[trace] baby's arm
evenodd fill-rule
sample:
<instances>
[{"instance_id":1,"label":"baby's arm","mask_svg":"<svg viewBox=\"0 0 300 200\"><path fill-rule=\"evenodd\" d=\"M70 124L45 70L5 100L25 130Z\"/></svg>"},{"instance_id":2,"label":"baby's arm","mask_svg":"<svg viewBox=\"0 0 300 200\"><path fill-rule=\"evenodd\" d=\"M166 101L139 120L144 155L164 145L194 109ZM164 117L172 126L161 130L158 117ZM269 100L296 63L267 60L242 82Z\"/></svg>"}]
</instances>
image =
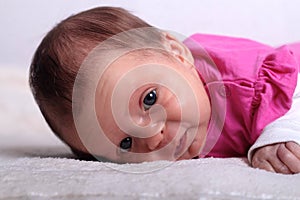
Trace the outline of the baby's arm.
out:
<instances>
[{"instance_id":1,"label":"baby's arm","mask_svg":"<svg viewBox=\"0 0 300 200\"><path fill-rule=\"evenodd\" d=\"M300 83L299 75L298 77L298 83L293 97L293 101L291 109L287 113L287 114L276 120L268 125L252 147L250 149L248 153L248 158L252 165L255 167L277 172L284 173L300 173Z\"/></svg>"}]
</instances>

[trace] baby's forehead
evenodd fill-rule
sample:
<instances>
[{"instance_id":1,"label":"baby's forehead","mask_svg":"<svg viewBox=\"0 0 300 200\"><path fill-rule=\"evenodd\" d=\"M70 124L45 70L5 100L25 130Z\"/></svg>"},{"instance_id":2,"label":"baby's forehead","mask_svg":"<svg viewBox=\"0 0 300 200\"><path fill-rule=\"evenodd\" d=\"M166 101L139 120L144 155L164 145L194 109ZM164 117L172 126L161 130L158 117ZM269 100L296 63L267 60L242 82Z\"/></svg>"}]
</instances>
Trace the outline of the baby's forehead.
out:
<instances>
[{"instance_id":1,"label":"baby's forehead","mask_svg":"<svg viewBox=\"0 0 300 200\"><path fill-rule=\"evenodd\" d=\"M159 56L155 55L151 55L145 56L145 54L142 55L141 52L134 52L132 53L123 55L119 57L110 63L106 68L101 77L99 77L98 87L100 93L101 92L110 93L110 92L116 84L125 77L126 77L134 71L135 76L131 78L133 83L135 78L146 76L148 75L142 71L144 70L137 70L137 69L145 67L147 68L151 68L156 65L167 65L167 62L160 58Z\"/></svg>"},{"instance_id":2,"label":"baby's forehead","mask_svg":"<svg viewBox=\"0 0 300 200\"><path fill-rule=\"evenodd\" d=\"M163 70L156 70L156 76L154 81L157 81L157 76L165 75L165 70L162 68L178 68L179 63L170 53L165 50L158 49L137 49L139 50L123 51L122 53L108 52L96 54L92 58L92 62L89 62L90 66L89 65L86 71L87 73L85 77L86 81L92 79L97 86L97 93L102 93L104 97L108 95L110 96L116 85L125 77L130 77L127 75L131 74L131 79L127 81L132 83L139 79L148 78L155 68L159 67ZM106 61L102 62L103 58Z\"/></svg>"},{"instance_id":3,"label":"baby's forehead","mask_svg":"<svg viewBox=\"0 0 300 200\"><path fill-rule=\"evenodd\" d=\"M153 81L157 82L160 75L163 75L165 70L156 70L156 76L149 72L156 68L161 68L159 69L167 68L174 68L174 62L171 57L171 55L163 55L158 52L136 51L132 51L121 56L114 60L107 66L105 70L99 79L98 84L97 91L103 95L101 96L111 96L112 92L116 92L115 87L120 84L121 80L127 79L127 82L123 81L124 85L139 88L146 84L146 79L152 79L148 76L153 75ZM129 88L124 87L124 91L120 92L125 92L129 90ZM145 78L145 84L143 81Z\"/></svg>"},{"instance_id":4,"label":"baby's forehead","mask_svg":"<svg viewBox=\"0 0 300 200\"><path fill-rule=\"evenodd\" d=\"M117 73L122 73L127 72L127 71L141 66L148 65L151 67L151 65L167 65L171 68L174 63L174 59L172 55L168 52L164 52L152 50L151 51L147 50L135 50L122 55L111 61L111 62L107 67L105 71L105 72L112 73L112 72Z\"/></svg>"}]
</instances>

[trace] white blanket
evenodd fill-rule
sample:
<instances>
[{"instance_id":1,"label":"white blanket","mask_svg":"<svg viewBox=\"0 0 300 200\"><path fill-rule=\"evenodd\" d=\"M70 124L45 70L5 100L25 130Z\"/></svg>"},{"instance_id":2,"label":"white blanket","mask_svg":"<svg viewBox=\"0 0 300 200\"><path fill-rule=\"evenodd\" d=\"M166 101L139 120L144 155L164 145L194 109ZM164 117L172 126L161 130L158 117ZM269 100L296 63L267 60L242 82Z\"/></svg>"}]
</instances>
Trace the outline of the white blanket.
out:
<instances>
[{"instance_id":1,"label":"white blanket","mask_svg":"<svg viewBox=\"0 0 300 200\"><path fill-rule=\"evenodd\" d=\"M43 120L34 102L29 90L27 82L27 72L17 69L10 69L0 68L0 166L0 199L137 199L300 199L300 174L292 175L275 174L261 170L251 168L245 158L237 158L223 159L211 158L173 162L161 161L137 164L127 164L121 165L109 163L86 161L81 161L74 158L69 149L52 134Z\"/></svg>"}]
</instances>

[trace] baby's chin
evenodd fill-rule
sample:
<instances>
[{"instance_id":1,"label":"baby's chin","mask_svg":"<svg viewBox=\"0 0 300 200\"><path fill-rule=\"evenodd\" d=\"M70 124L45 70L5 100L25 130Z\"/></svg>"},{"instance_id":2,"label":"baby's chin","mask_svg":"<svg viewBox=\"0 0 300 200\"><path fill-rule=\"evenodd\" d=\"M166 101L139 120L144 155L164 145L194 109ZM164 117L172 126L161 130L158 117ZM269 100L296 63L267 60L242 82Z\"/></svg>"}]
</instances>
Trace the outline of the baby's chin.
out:
<instances>
[{"instance_id":1,"label":"baby's chin","mask_svg":"<svg viewBox=\"0 0 300 200\"><path fill-rule=\"evenodd\" d=\"M200 155L202 148L202 142L198 140L194 140L184 153L178 158L175 160L184 160L196 158Z\"/></svg>"},{"instance_id":2,"label":"baby's chin","mask_svg":"<svg viewBox=\"0 0 300 200\"><path fill-rule=\"evenodd\" d=\"M204 131L198 130L196 135L194 138L190 138L192 141L188 143L190 144L187 148L185 152L178 158L175 159L177 160L192 159L198 157L200 154L205 144L206 136L206 134L202 132Z\"/></svg>"}]
</instances>

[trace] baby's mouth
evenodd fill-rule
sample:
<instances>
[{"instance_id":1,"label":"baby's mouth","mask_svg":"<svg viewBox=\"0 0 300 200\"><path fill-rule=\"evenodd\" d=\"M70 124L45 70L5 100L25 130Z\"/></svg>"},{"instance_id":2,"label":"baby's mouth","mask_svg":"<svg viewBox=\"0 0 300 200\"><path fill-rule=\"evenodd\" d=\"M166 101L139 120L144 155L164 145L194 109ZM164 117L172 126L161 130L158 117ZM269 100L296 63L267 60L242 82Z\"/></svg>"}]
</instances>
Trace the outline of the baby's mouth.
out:
<instances>
[{"instance_id":1,"label":"baby's mouth","mask_svg":"<svg viewBox=\"0 0 300 200\"><path fill-rule=\"evenodd\" d=\"M187 138L187 133L186 131L179 141L179 143L176 147L174 154L175 159L179 158L183 153L183 151L185 151L186 144Z\"/></svg>"}]
</instances>

